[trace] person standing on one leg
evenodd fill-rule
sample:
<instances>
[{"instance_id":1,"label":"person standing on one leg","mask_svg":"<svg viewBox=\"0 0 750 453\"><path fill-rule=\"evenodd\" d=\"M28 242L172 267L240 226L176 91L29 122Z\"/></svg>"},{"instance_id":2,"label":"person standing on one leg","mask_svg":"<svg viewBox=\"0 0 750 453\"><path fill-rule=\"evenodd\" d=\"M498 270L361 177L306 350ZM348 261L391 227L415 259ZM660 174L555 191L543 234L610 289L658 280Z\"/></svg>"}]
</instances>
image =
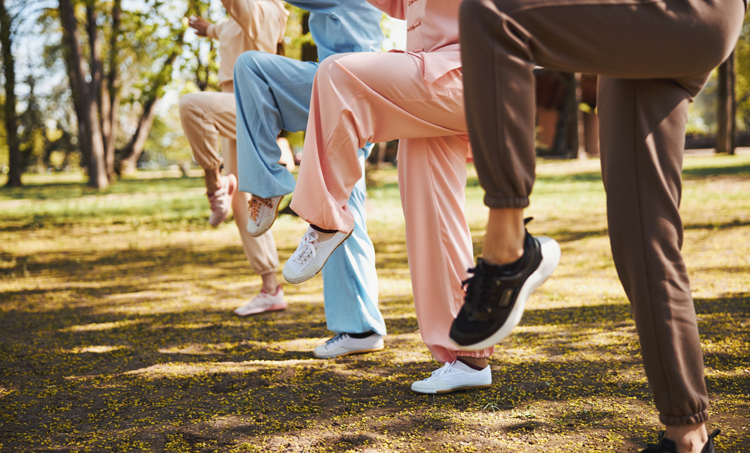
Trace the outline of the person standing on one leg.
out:
<instances>
[{"instance_id":1,"label":"person standing on one leg","mask_svg":"<svg viewBox=\"0 0 750 453\"><path fill-rule=\"evenodd\" d=\"M235 66L235 90L238 106L237 126L239 175L239 190L251 193L247 230L254 236L266 234L276 218L278 206L283 196L295 190L295 177L279 164L280 151L274 139L281 129L292 132L305 130L309 115L312 86L319 64L314 62L303 62L280 56L259 52L248 52L240 56ZM365 204L364 160L370 148L363 143L354 164L358 182L346 203L355 220L354 234L330 257L328 268L323 276L325 310L328 329L336 334L313 351L316 357L329 358L378 350L384 348L383 337L386 333L385 321L378 307L378 289L374 247L367 233ZM383 35L380 26L381 13L363 0L294 0L289 3L311 12L309 19L310 31L317 46L320 62L340 52L371 52L380 50Z\"/></svg>"},{"instance_id":2,"label":"person standing on one leg","mask_svg":"<svg viewBox=\"0 0 750 453\"><path fill-rule=\"evenodd\" d=\"M644 452L713 453L713 435L708 436L705 428L709 403L704 378L700 340L687 272L681 254L683 231L679 211L682 165L688 105L707 80L711 71L729 55L739 36L746 6L741 0L658 0L650 2L619 0L595 4L587 0L466 0L461 7L461 41L464 51L467 119L480 181L490 213L481 267L468 286L466 304L451 331L451 338L465 349L483 348L502 339L518 321L526 296L554 270L548 261L555 260L524 230L522 209L528 206L534 179L534 80L532 68L537 65L557 70L601 75L598 96L603 180L607 195L609 233L616 269L633 308L646 374L666 433L658 445L650 445Z\"/></svg>"},{"instance_id":3,"label":"person standing on one leg","mask_svg":"<svg viewBox=\"0 0 750 453\"><path fill-rule=\"evenodd\" d=\"M222 92L204 92L187 94L180 99L180 115L184 130L192 149L195 160L205 171L205 180L212 213L209 222L212 226L219 226L229 215L231 206L239 229L244 251L254 271L262 277L263 285L261 292L246 305L237 309L235 313L239 315L247 315L269 310L279 310L286 307L282 290L276 279L278 256L272 234L268 233L259 237L252 237L244 228L247 219L246 206L248 197L243 194L236 194L237 184L236 143L235 139L236 119L236 108L233 90L232 68L237 57L242 52L253 49L271 53L277 51L277 46L285 32L288 12L279 0L222 0L230 16L226 21L214 24L200 18L191 18L190 25L199 36L204 36L219 40L221 57L218 78ZM228 176L221 176L222 159ZM286 159L294 163L290 152ZM223 159L219 151L220 140Z\"/></svg>"},{"instance_id":4,"label":"person standing on one leg","mask_svg":"<svg viewBox=\"0 0 750 453\"><path fill-rule=\"evenodd\" d=\"M333 56L322 63L315 80L301 170L291 207L311 225L297 250L284 267L284 278L295 283L311 278L326 264L330 254L355 229L356 221L346 202L361 175L356 150L365 144L399 139L398 166L400 192L406 223L406 241L416 312L422 338L435 358L446 365L427 378L413 383L411 390L422 393L443 393L461 389L490 387L493 378L487 360L493 351L492 346L481 351L461 352L449 341L448 330L463 301L462 282L473 259L471 235L464 213L467 156L469 151L463 100L463 88L458 35L458 2L453 0L371 1L392 17L407 19L407 52L363 53Z\"/></svg>"}]
</instances>

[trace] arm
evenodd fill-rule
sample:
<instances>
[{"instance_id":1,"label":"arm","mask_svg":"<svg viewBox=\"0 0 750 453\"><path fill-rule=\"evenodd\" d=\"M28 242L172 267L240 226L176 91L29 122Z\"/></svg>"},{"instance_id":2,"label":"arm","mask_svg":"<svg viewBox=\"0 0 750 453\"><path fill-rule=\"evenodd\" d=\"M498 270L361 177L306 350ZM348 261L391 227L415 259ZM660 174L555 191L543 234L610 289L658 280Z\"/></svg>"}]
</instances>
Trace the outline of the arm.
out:
<instances>
[{"instance_id":1,"label":"arm","mask_svg":"<svg viewBox=\"0 0 750 453\"><path fill-rule=\"evenodd\" d=\"M223 23L215 24L201 17L195 16L189 18L189 26L194 29L197 35L201 37L207 37L215 39L218 39L219 29Z\"/></svg>"},{"instance_id":2,"label":"arm","mask_svg":"<svg viewBox=\"0 0 750 453\"><path fill-rule=\"evenodd\" d=\"M405 11L405 7L404 0L366 0L375 7L384 12L388 15L394 18L402 20L406 20Z\"/></svg>"}]
</instances>

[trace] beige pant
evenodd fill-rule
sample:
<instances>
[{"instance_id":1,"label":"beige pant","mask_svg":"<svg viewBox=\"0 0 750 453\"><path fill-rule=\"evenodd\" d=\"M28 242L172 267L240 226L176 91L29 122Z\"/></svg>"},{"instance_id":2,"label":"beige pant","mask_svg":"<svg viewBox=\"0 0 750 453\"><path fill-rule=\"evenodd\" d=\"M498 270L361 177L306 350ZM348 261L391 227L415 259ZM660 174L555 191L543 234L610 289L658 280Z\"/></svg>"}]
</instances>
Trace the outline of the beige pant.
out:
<instances>
[{"instance_id":1,"label":"beige pant","mask_svg":"<svg viewBox=\"0 0 750 453\"><path fill-rule=\"evenodd\" d=\"M180 98L180 115L184 131L192 149L195 160L205 171L219 168L222 163L222 156L219 152L219 143L220 139L225 172L237 176L236 117L236 106L232 83L222 85L223 93L213 92L190 93ZM248 214L247 207L251 194L237 191L233 197L232 206L235 222L239 230L245 254L253 270L260 275L276 272L279 266L278 256L273 236L270 231L256 238L251 236L246 229Z\"/></svg>"},{"instance_id":2,"label":"beige pant","mask_svg":"<svg viewBox=\"0 0 750 453\"><path fill-rule=\"evenodd\" d=\"M534 132L534 65L571 72L600 74L598 103L600 123L602 172L607 198L609 232L616 269L633 308L645 369L662 422L667 425L693 424L708 420L708 404L700 340L687 272L680 252L684 232L679 212L682 162L688 105L706 81L712 69L727 57L738 38L746 5L737 0L468 0L461 6L461 41L464 67L467 120L480 182L486 192L485 203L492 208L523 208L528 206L535 173Z\"/></svg>"}]
</instances>

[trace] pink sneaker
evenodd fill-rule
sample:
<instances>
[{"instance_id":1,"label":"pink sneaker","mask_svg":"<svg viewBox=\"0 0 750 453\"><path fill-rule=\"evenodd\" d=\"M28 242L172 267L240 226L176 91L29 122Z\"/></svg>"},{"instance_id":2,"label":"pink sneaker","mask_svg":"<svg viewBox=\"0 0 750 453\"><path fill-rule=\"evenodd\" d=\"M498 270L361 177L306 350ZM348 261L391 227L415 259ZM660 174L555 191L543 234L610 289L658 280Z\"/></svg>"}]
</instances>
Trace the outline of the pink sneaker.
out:
<instances>
[{"instance_id":1,"label":"pink sneaker","mask_svg":"<svg viewBox=\"0 0 750 453\"><path fill-rule=\"evenodd\" d=\"M221 187L212 194L207 194L210 203L211 215L209 219L209 224L214 227L220 225L229 215L233 196L237 189L238 185L236 177L231 174L220 178Z\"/></svg>"},{"instance_id":2,"label":"pink sneaker","mask_svg":"<svg viewBox=\"0 0 750 453\"><path fill-rule=\"evenodd\" d=\"M246 316L271 311L279 311L287 308L287 304L284 299L284 295L280 285L279 285L273 294L263 290L245 305L236 309L234 313L239 316Z\"/></svg>"}]
</instances>

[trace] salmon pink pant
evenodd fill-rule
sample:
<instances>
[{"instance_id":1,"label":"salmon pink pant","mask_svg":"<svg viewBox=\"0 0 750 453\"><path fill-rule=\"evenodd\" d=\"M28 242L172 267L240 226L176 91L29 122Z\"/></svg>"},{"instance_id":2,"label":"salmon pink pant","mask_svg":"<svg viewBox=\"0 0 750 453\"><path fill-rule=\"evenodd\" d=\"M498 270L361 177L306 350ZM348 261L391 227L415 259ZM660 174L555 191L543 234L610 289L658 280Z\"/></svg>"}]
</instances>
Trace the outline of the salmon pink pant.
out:
<instances>
[{"instance_id":1,"label":"salmon pink pant","mask_svg":"<svg viewBox=\"0 0 750 453\"><path fill-rule=\"evenodd\" d=\"M399 139L398 174L401 199L406 223L406 242L417 318L422 338L437 361L453 362L458 352L448 339L450 325L463 304L464 293L461 282L468 276L467 269L473 266L473 252L470 231L464 214L467 154L469 150L464 110L462 74L460 69L453 70L431 83L425 80L422 53L356 53L332 56L322 62L314 82L302 163L291 208L305 220L321 228L349 232L354 228L354 219L347 207L347 201L355 184L361 177L361 169L356 150L368 142L375 143ZM482 351L460 352L461 356L488 357L494 350L490 348Z\"/></svg>"}]
</instances>

